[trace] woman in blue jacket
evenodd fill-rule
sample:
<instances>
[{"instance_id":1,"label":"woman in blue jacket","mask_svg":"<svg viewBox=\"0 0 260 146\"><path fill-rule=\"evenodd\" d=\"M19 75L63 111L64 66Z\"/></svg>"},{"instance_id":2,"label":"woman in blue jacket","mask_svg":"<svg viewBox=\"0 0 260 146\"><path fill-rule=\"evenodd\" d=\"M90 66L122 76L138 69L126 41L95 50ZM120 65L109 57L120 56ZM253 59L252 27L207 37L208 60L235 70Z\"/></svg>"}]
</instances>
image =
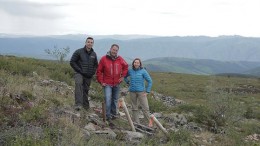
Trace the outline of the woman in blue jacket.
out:
<instances>
[{"instance_id":1,"label":"woman in blue jacket","mask_svg":"<svg viewBox=\"0 0 260 146\"><path fill-rule=\"evenodd\" d=\"M137 58L133 60L132 65L132 69L129 69L127 76L124 79L126 83L130 85L129 89L130 93L131 102L132 106L133 117L133 121L137 123L140 123L139 117L139 113L138 109L139 105L140 105L144 114L144 115L147 119L149 122L149 115L150 117L149 108L147 97L147 94L150 93L152 85L152 80L148 72L142 66L141 60L138 58ZM147 86L145 86L145 81L147 82ZM130 80L127 78L130 77Z\"/></svg>"}]
</instances>

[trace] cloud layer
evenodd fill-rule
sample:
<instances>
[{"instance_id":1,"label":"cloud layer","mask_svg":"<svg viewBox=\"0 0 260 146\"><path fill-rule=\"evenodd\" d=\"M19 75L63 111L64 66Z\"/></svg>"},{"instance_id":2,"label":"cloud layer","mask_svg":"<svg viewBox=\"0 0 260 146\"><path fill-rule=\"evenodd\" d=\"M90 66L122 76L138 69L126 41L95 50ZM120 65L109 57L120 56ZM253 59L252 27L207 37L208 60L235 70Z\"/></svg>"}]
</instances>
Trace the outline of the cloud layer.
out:
<instances>
[{"instance_id":1,"label":"cloud layer","mask_svg":"<svg viewBox=\"0 0 260 146\"><path fill-rule=\"evenodd\" d=\"M258 19L260 0L183 0L165 0L161 1L153 0L75 0L13 0L0 0L0 19L1 17L0 33L27 34L39 35L76 33L104 35L115 34L135 34L158 35L169 36L206 35L210 36L227 35L260 36L260 20Z\"/></svg>"}]
</instances>

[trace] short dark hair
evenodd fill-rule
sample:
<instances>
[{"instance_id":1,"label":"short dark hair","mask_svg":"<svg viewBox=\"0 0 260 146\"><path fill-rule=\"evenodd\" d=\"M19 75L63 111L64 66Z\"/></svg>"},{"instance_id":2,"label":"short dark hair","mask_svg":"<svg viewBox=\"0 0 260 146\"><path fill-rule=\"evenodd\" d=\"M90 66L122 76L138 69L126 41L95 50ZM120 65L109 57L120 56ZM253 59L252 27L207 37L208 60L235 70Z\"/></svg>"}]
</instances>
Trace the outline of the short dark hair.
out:
<instances>
[{"instance_id":1,"label":"short dark hair","mask_svg":"<svg viewBox=\"0 0 260 146\"><path fill-rule=\"evenodd\" d=\"M94 39L91 37L87 37L86 41L86 43L88 39L93 40L94 43Z\"/></svg>"},{"instance_id":2,"label":"short dark hair","mask_svg":"<svg viewBox=\"0 0 260 146\"><path fill-rule=\"evenodd\" d=\"M119 49L119 45L117 44L113 44L112 43L111 48L115 46Z\"/></svg>"}]
</instances>

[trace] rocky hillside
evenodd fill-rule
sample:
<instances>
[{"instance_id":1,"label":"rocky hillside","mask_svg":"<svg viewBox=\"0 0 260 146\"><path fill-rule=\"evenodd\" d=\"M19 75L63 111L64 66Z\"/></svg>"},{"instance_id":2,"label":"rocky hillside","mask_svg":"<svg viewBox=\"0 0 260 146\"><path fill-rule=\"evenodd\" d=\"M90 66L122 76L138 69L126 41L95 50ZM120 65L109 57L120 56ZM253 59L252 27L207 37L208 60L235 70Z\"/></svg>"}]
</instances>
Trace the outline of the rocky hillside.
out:
<instances>
[{"instance_id":1,"label":"rocky hillside","mask_svg":"<svg viewBox=\"0 0 260 146\"><path fill-rule=\"evenodd\" d=\"M160 111L153 113L159 121L165 120L164 125L169 135L165 135L162 130L157 127L155 122L152 127L148 127L148 121L145 121L143 116L141 113L142 124L135 124L136 132L132 131L125 115L125 112L122 107L119 110L119 117L113 121L113 127L108 123L103 121L102 116L102 103L91 98L97 94L95 88L90 90L90 110L75 111L72 104L73 99L73 87L63 82L40 78L36 72L34 72L31 78L24 78L23 83L40 93L31 93L24 90L20 92L13 92L7 91L8 84L3 86L3 79L1 82L2 99L6 102L8 101L13 103L1 104L1 115L6 117L1 120L1 129L5 132L1 132L0 139L1 145L5 145L11 142L17 143L23 141L15 138L15 137L19 136L27 138L51 140L46 137L46 127L49 131L48 136L52 136L56 139L48 142L60 145L78 145L82 143L94 145L103 145L111 140L115 140L123 145L128 144L133 145L140 144L149 137L156 137L161 140L160 144L168 143L170 139L168 136L182 128L195 132L202 132L202 128L195 123L188 123L186 115L174 113L166 114L159 113ZM166 97L153 91L153 98L161 102L169 107L185 103L183 101L170 97ZM71 137L70 141L65 139L71 136L68 132L71 130L77 133L78 138ZM123 88L121 92L122 96L128 94L127 88ZM131 115L131 105L126 101L127 107ZM103 137L104 139L100 141L94 141L99 137ZM49 97L48 94L57 96L55 97ZM121 96L127 100L129 97ZM82 139L81 141L77 141L77 139ZM13 77L19 80L18 77ZM50 129L54 128L53 131ZM44 92L46 93L44 97ZM164 134L160 136L159 134Z\"/></svg>"},{"instance_id":2,"label":"rocky hillside","mask_svg":"<svg viewBox=\"0 0 260 146\"><path fill-rule=\"evenodd\" d=\"M124 109L120 107L118 116L111 124L103 121L102 114L102 107L103 95L101 87L93 78L89 96L91 110L87 110L74 111L74 94L73 73L68 65L59 63L25 58L0 57L0 111L0 145L114 145L231 145L253 145L259 143L259 129L254 127L259 127L259 101L260 89L259 80L250 78L248 79L242 78L198 76L181 74L157 73L151 73L153 80L153 91L148 97L151 112L161 124L162 129L156 123L153 118L152 127L148 127L150 121L145 120L141 114L141 124L134 124L135 133L126 118L126 113ZM121 84L121 96L124 100L127 108L131 116L131 105L129 101L129 95L126 84ZM52 71L54 67L57 71ZM234 100L235 97L240 100Z\"/></svg>"}]
</instances>

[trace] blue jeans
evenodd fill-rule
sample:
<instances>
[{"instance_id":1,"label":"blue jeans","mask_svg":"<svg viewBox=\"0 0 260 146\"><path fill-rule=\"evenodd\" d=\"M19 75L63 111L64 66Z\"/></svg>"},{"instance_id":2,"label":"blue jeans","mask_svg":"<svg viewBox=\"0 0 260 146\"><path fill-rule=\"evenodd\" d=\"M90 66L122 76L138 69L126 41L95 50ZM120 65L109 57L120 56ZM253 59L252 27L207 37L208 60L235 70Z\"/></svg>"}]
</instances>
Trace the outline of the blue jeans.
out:
<instances>
[{"instance_id":1,"label":"blue jeans","mask_svg":"<svg viewBox=\"0 0 260 146\"><path fill-rule=\"evenodd\" d=\"M110 120L111 119L111 115L116 115L117 113L117 105L119 96L120 86L118 85L114 86L110 86L108 85L104 87L105 98L106 106L106 116L107 120Z\"/></svg>"}]
</instances>

